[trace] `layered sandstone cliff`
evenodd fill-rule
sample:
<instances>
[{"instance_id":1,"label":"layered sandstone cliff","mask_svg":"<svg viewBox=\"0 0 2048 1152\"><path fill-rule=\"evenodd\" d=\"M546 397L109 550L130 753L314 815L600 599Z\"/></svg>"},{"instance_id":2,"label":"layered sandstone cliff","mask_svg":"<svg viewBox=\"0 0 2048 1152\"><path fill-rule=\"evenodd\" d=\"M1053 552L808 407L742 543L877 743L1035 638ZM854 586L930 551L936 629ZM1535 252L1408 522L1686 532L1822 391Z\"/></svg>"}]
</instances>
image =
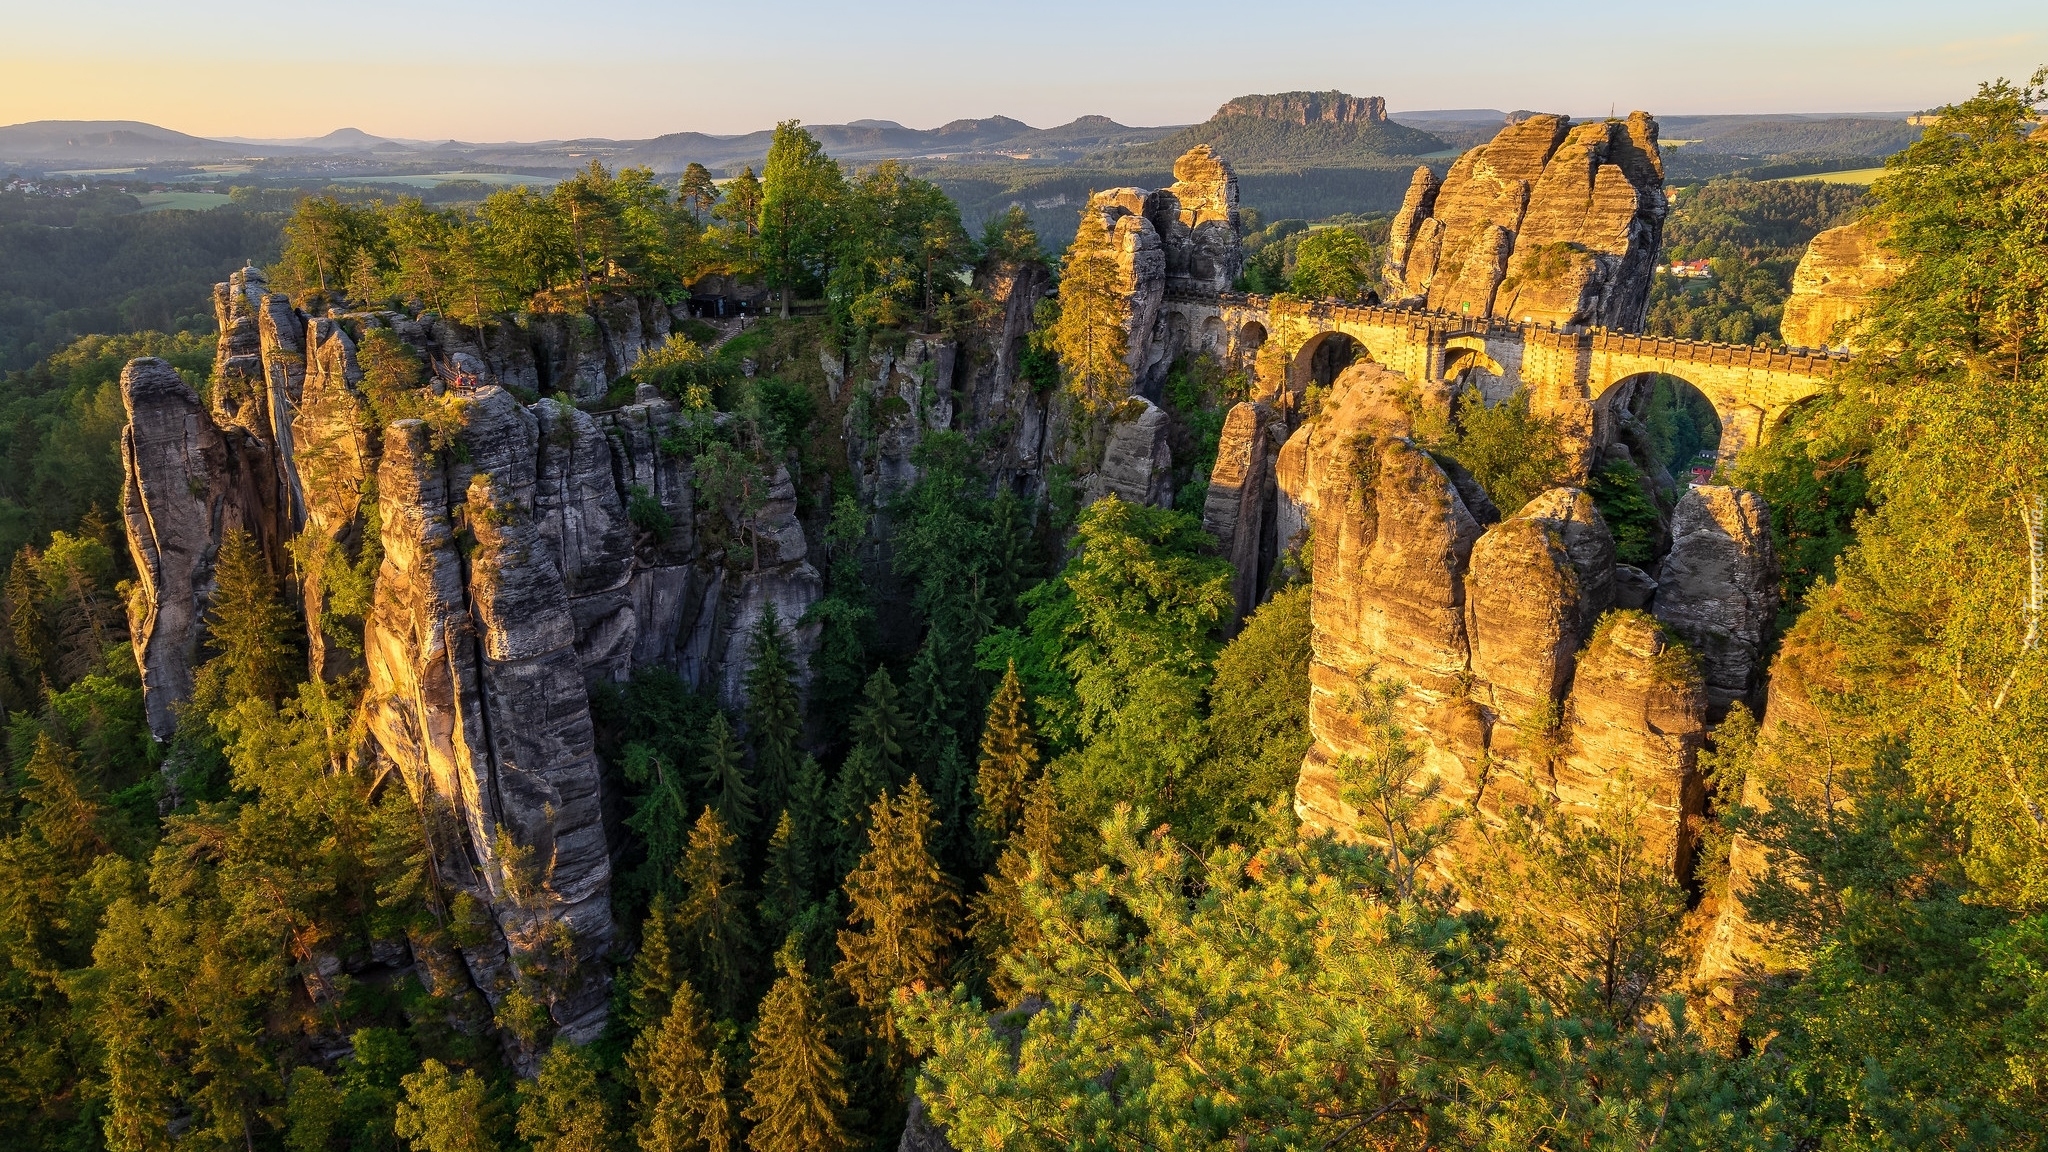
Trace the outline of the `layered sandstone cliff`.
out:
<instances>
[{"instance_id":1,"label":"layered sandstone cliff","mask_svg":"<svg viewBox=\"0 0 2048 1152\"><path fill-rule=\"evenodd\" d=\"M1637 111L1625 119L1571 125L1566 116L1535 115L1504 128L1492 142L1464 154L1439 181L1427 168L1418 169L1392 226L1381 295L1390 302L1482 318L1495 315L1534 322L1639 329L1667 210L1655 119Z\"/></svg>"},{"instance_id":2,"label":"layered sandstone cliff","mask_svg":"<svg viewBox=\"0 0 2048 1152\"><path fill-rule=\"evenodd\" d=\"M229 531L244 529L261 541L306 616L311 673L362 687L370 755L396 772L428 812L441 881L487 908L494 930L461 951L466 980L494 1005L521 982L544 978L560 1034L587 1040L602 1030L607 990L599 958L611 943L610 860L590 703L591 686L658 667L738 708L750 634L771 606L787 629L801 675L815 634L797 623L821 594L786 469L759 477L763 499L733 508L700 501L680 426L724 417L687 412L649 391L627 406L595 414L548 398L524 404L465 343L441 344L438 320L387 312L305 318L246 270L218 292L223 331L211 407L164 362L139 359L124 372L124 511L139 578L129 607L151 729L168 739L207 647L205 626L218 550ZM358 347L380 331L434 370L420 385L369 396ZM414 414L386 422L380 403Z\"/></svg>"},{"instance_id":3,"label":"layered sandstone cliff","mask_svg":"<svg viewBox=\"0 0 2048 1152\"><path fill-rule=\"evenodd\" d=\"M1795 271L1791 291L1781 318L1781 336L1789 346L1812 348L1847 348L1853 345L1857 318L1867 311L1872 295L1896 277L1900 262L1883 245L1883 238L1868 223L1858 222L1820 232L1810 243Z\"/></svg>"}]
</instances>

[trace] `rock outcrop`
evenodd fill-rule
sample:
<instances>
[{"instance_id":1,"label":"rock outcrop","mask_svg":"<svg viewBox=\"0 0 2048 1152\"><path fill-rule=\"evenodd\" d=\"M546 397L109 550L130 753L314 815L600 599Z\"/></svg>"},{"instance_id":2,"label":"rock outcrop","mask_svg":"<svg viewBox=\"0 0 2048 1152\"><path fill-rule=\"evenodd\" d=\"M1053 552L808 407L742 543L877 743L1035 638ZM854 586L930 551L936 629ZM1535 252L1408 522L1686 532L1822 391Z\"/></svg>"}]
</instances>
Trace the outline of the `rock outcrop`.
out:
<instances>
[{"instance_id":1,"label":"rock outcrop","mask_svg":"<svg viewBox=\"0 0 2048 1152\"><path fill-rule=\"evenodd\" d=\"M167 363L138 359L124 372L124 513L139 575L129 609L152 731L168 739L207 651L205 624L221 542L238 528L262 541L307 618L311 672L330 682L361 674L371 756L394 770L426 808L442 883L473 894L495 928L431 974L438 984L461 974L494 1005L520 982L543 981L559 1033L587 1040L602 1030L607 992L600 957L611 943L610 856L590 700L591 686L659 666L738 709L752 631L772 606L802 676L817 635L798 623L823 591L796 514L795 484L782 466L749 481L758 498L707 507L677 429L690 415L645 388L636 403L596 414L548 398L526 404L495 380L487 340L442 344L443 321L388 312L305 318L247 270L219 290L223 336L212 411ZM609 379L667 307L632 302L597 325L604 351L573 369ZM384 381L369 393L358 348L379 330L435 371L416 386ZM571 371L543 349L526 353L541 374Z\"/></svg>"},{"instance_id":2,"label":"rock outcrop","mask_svg":"<svg viewBox=\"0 0 2048 1152\"><path fill-rule=\"evenodd\" d=\"M1101 463L1085 482L1085 501L1090 503L1112 494L1127 502L1167 508L1172 503L1169 422L1166 412L1140 395L1126 399L1113 415Z\"/></svg>"},{"instance_id":3,"label":"rock outcrop","mask_svg":"<svg viewBox=\"0 0 2048 1152\"><path fill-rule=\"evenodd\" d=\"M1653 613L1698 653L1705 669L1707 689L1718 712L1737 700L1747 700L1754 691L1764 639L1778 608L1777 569L1769 532L1769 509L1758 494L1733 487L1700 484L1687 490L1672 513L1672 547L1661 565Z\"/></svg>"},{"instance_id":4,"label":"rock outcrop","mask_svg":"<svg viewBox=\"0 0 2048 1152\"><path fill-rule=\"evenodd\" d=\"M1391 302L1480 317L1498 315L1549 323L1639 329L1667 208L1655 120L1639 111L1626 118L1571 126L1567 117L1535 114L1505 128L1488 144L1464 154L1439 182L1425 169L1418 170L1392 227L1381 295Z\"/></svg>"},{"instance_id":5,"label":"rock outcrop","mask_svg":"<svg viewBox=\"0 0 2048 1152\"><path fill-rule=\"evenodd\" d=\"M1135 392L1155 397L1176 351L1162 306L1167 291L1210 297L1229 289L1243 269L1237 180L1227 161L1213 154L1207 145L1198 145L1175 161L1175 183L1164 189L1117 188L1093 193L1082 213L1101 220L1106 231L1096 241L1117 264L1129 363ZM1090 243L1086 229L1077 243Z\"/></svg>"},{"instance_id":6,"label":"rock outcrop","mask_svg":"<svg viewBox=\"0 0 2048 1152\"><path fill-rule=\"evenodd\" d=\"M1277 518L1274 459L1282 443L1285 425L1273 408L1264 404L1242 401L1231 408L1221 431L1216 461L1205 498L1202 527L1217 539L1220 552L1234 567L1233 593L1236 601L1235 620L1240 621L1263 601L1276 552Z\"/></svg>"},{"instance_id":7,"label":"rock outcrop","mask_svg":"<svg viewBox=\"0 0 2048 1152\"><path fill-rule=\"evenodd\" d=\"M1781 320L1781 336L1789 346L1812 348L1848 348L1853 345L1857 318L1868 308L1872 295L1896 277L1901 262L1885 248L1882 237L1868 222L1858 222L1820 232L1810 243L1794 273L1791 294L1785 304Z\"/></svg>"},{"instance_id":8,"label":"rock outcrop","mask_svg":"<svg viewBox=\"0 0 2048 1152\"><path fill-rule=\"evenodd\" d=\"M1677 876L1686 874L1705 797L1697 763L1709 709L1707 681L1691 652L1675 642L1666 625L1642 611L1612 612L1619 591L1612 535L1588 494L1575 488L1552 489L1489 528L1473 510L1485 494L1409 440L1402 377L1370 363L1342 372L1318 413L1291 436L1276 460L1276 535L1299 517L1314 542L1310 724L1314 740L1297 781L1296 812L1310 826L1354 834L1360 817L1342 800L1341 764L1374 749L1359 708L1372 682L1400 684L1392 719L1405 731L1446 802L1474 804L1483 822L1540 789L1571 810L1592 813L1612 789L1626 789L1642 810L1642 833ZM1438 865L1452 877L1469 845L1454 845Z\"/></svg>"}]
</instances>

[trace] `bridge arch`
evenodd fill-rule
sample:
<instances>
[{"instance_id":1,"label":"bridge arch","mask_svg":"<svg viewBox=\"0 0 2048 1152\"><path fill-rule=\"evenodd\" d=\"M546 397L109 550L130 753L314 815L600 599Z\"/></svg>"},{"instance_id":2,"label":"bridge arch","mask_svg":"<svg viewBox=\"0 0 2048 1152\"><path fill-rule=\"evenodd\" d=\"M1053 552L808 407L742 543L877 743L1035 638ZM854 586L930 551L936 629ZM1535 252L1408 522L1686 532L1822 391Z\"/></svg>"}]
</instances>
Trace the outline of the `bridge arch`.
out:
<instances>
[{"instance_id":1,"label":"bridge arch","mask_svg":"<svg viewBox=\"0 0 2048 1152\"><path fill-rule=\"evenodd\" d=\"M1441 376L1451 396L1467 388L1475 388L1489 406L1497 404L1512 394L1517 383L1507 369L1490 355L1482 337L1462 336L1449 339L1446 343Z\"/></svg>"},{"instance_id":2,"label":"bridge arch","mask_svg":"<svg viewBox=\"0 0 2048 1152\"><path fill-rule=\"evenodd\" d=\"M1228 358L1237 368L1249 371L1256 362L1259 352L1268 340L1268 330L1264 323L1252 319L1240 325L1232 335Z\"/></svg>"},{"instance_id":3,"label":"bridge arch","mask_svg":"<svg viewBox=\"0 0 2048 1152\"><path fill-rule=\"evenodd\" d=\"M1736 454L1757 441L1763 414L1755 406L1729 396L1716 397L1681 375L1665 372L1640 372L1615 381L1594 400L1596 435L1601 442L1625 444L1636 457L1651 459L1682 484L1692 472L1710 473L1714 467L1732 463Z\"/></svg>"},{"instance_id":4,"label":"bridge arch","mask_svg":"<svg viewBox=\"0 0 2048 1152\"><path fill-rule=\"evenodd\" d=\"M1290 391L1299 396L1311 385L1329 387L1344 369L1359 361L1370 361L1374 359L1364 342L1346 332L1335 330L1326 330L1314 334L1300 346L1289 363L1287 374L1287 384Z\"/></svg>"}]
</instances>

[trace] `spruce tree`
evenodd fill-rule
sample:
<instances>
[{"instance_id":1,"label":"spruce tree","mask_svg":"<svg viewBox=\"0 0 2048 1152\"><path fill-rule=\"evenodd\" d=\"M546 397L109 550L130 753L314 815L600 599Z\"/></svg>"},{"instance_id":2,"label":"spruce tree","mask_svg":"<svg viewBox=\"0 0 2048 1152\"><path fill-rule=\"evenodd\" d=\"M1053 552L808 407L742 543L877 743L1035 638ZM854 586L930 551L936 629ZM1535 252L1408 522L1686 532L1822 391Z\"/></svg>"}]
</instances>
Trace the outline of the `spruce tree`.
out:
<instances>
[{"instance_id":1,"label":"spruce tree","mask_svg":"<svg viewBox=\"0 0 2048 1152\"><path fill-rule=\"evenodd\" d=\"M928 787L933 788L936 762L943 747L955 737L952 721L953 706L946 672L941 668L932 636L928 635L909 669L909 688L907 694L913 730L917 735L915 762Z\"/></svg>"},{"instance_id":2,"label":"spruce tree","mask_svg":"<svg viewBox=\"0 0 2048 1152\"><path fill-rule=\"evenodd\" d=\"M802 859L810 863L805 892L807 897L816 895L821 878L820 867L831 859L833 828L829 809L830 793L825 773L814 757L807 755L801 759L792 782L787 810L791 816L793 841Z\"/></svg>"},{"instance_id":3,"label":"spruce tree","mask_svg":"<svg viewBox=\"0 0 2048 1152\"><path fill-rule=\"evenodd\" d=\"M733 1120L727 1093L727 1071L703 1005L693 986L686 981L677 988L668 1014L639 1033L626 1060L638 1094L635 1137L641 1152L690 1152L700 1149L728 1152L733 1142Z\"/></svg>"},{"instance_id":4,"label":"spruce tree","mask_svg":"<svg viewBox=\"0 0 2048 1152\"><path fill-rule=\"evenodd\" d=\"M17 553L9 572L5 592L14 646L20 668L32 691L43 670L43 663L49 651L49 641L41 610L43 587L36 570L37 554L32 547L24 546Z\"/></svg>"},{"instance_id":5,"label":"spruce tree","mask_svg":"<svg viewBox=\"0 0 2048 1152\"><path fill-rule=\"evenodd\" d=\"M746 1087L749 1103L742 1115L755 1124L746 1141L753 1152L842 1152L851 1145L841 1119L848 1100L842 1063L827 1034L823 1000L794 949L786 946L777 957L782 973L761 1003L753 1045L755 1055Z\"/></svg>"},{"instance_id":6,"label":"spruce tree","mask_svg":"<svg viewBox=\"0 0 2048 1152\"><path fill-rule=\"evenodd\" d=\"M1063 848L1064 822L1050 776L1040 775L1032 786L1019 829L1004 847L984 892L975 898L971 913L972 935L992 990L1007 1004L1016 1004L1023 992L1004 962L1017 958L1039 944L1038 922L1023 901L1022 887L1036 869L1041 882L1059 890L1071 868Z\"/></svg>"},{"instance_id":7,"label":"spruce tree","mask_svg":"<svg viewBox=\"0 0 2048 1152\"><path fill-rule=\"evenodd\" d=\"M735 1017L743 1003L751 939L746 916L747 896L741 886L742 875L736 837L726 828L716 811L707 806L694 826L680 876L685 893L676 915L676 928L697 973L721 1017Z\"/></svg>"},{"instance_id":8,"label":"spruce tree","mask_svg":"<svg viewBox=\"0 0 2048 1152\"><path fill-rule=\"evenodd\" d=\"M671 998L682 979L682 968L676 950L675 914L666 893L656 892L642 925L640 944L628 976L625 1018L627 1025L637 1031L652 1028L668 1014Z\"/></svg>"},{"instance_id":9,"label":"spruce tree","mask_svg":"<svg viewBox=\"0 0 2048 1152\"><path fill-rule=\"evenodd\" d=\"M934 847L935 852L955 875L968 875L980 870L983 858L980 838L975 827L974 804L975 784L965 756L961 753L958 740L949 733L941 744L930 773L930 788L939 829Z\"/></svg>"},{"instance_id":10,"label":"spruce tree","mask_svg":"<svg viewBox=\"0 0 2048 1152\"><path fill-rule=\"evenodd\" d=\"M26 806L20 825L72 873L80 874L109 847L101 829L107 812L96 789L81 774L78 756L44 732L37 732L33 751L22 769L29 782L20 795Z\"/></svg>"},{"instance_id":11,"label":"spruce tree","mask_svg":"<svg viewBox=\"0 0 2048 1152\"><path fill-rule=\"evenodd\" d=\"M1027 790L1040 757L1028 717L1027 702L1013 659L1009 665L990 703L981 742L981 754L978 769L979 822L994 844L1000 847L1014 832L1023 815Z\"/></svg>"},{"instance_id":12,"label":"spruce tree","mask_svg":"<svg viewBox=\"0 0 2048 1152\"><path fill-rule=\"evenodd\" d=\"M300 680L295 618L282 601L260 546L250 534L236 526L225 534L215 569L215 586L208 614L209 644L216 655L199 670L193 701L206 712L229 709L247 700L277 701Z\"/></svg>"},{"instance_id":13,"label":"spruce tree","mask_svg":"<svg viewBox=\"0 0 2048 1152\"><path fill-rule=\"evenodd\" d=\"M886 668L878 668L869 678L863 690L863 703L856 708L851 729L857 745L871 749L890 788L900 784L904 776L904 740L912 725L900 707L898 691Z\"/></svg>"},{"instance_id":14,"label":"spruce tree","mask_svg":"<svg viewBox=\"0 0 2048 1152\"><path fill-rule=\"evenodd\" d=\"M396 1107L394 1134L407 1141L414 1152L494 1152L502 1145L496 1137L503 1120L488 1086L474 1070L465 1070L458 1076L438 1059L428 1058L418 1071L402 1078L405 1097Z\"/></svg>"},{"instance_id":15,"label":"spruce tree","mask_svg":"<svg viewBox=\"0 0 2048 1152\"><path fill-rule=\"evenodd\" d=\"M752 637L751 665L745 678L746 706L744 715L754 755L754 775L759 812L775 812L788 804L788 791L800 763L803 719L795 678L796 670L788 655L777 612L772 604L766 607Z\"/></svg>"},{"instance_id":16,"label":"spruce tree","mask_svg":"<svg viewBox=\"0 0 2048 1152\"><path fill-rule=\"evenodd\" d=\"M713 718L703 746L698 782L704 787L709 804L716 809L723 824L737 838L744 839L754 825L754 792L747 780L743 751L730 723L722 712Z\"/></svg>"},{"instance_id":17,"label":"spruce tree","mask_svg":"<svg viewBox=\"0 0 2048 1152\"><path fill-rule=\"evenodd\" d=\"M769 840L767 863L763 878L760 904L762 924L770 938L783 936L810 902L811 884L810 860L797 836L790 812L784 809Z\"/></svg>"},{"instance_id":18,"label":"spruce tree","mask_svg":"<svg viewBox=\"0 0 2048 1152\"><path fill-rule=\"evenodd\" d=\"M833 786L831 805L833 840L832 868L835 875L843 875L854 867L866 847L871 813L876 800L887 793L890 782L880 755L868 744L858 744L848 755Z\"/></svg>"},{"instance_id":19,"label":"spruce tree","mask_svg":"<svg viewBox=\"0 0 2048 1152\"><path fill-rule=\"evenodd\" d=\"M955 934L954 915L958 902L953 883L941 870L930 849L936 830L931 801L914 779L899 797L877 799L871 813L870 847L844 885L852 910L838 938L842 958L833 972L859 1005L877 1017L882 1032L893 1046L896 1034L888 1002L899 988L940 985Z\"/></svg>"},{"instance_id":20,"label":"spruce tree","mask_svg":"<svg viewBox=\"0 0 2048 1152\"><path fill-rule=\"evenodd\" d=\"M675 870L685 850L689 832L688 801L680 771L649 744L636 742L625 746L622 768L627 781L645 789L633 800L634 810L623 823L641 837L645 847L643 861L627 879L629 887L643 893L673 893Z\"/></svg>"}]
</instances>

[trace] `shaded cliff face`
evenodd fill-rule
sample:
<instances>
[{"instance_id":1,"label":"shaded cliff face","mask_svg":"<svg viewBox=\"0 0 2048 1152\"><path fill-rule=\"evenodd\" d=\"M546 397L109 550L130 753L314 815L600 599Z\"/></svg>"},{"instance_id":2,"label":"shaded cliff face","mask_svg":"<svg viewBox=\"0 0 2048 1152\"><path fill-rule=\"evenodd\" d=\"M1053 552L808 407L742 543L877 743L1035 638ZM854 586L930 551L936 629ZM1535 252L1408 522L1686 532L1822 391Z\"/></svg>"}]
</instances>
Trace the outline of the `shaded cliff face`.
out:
<instances>
[{"instance_id":1,"label":"shaded cliff face","mask_svg":"<svg viewBox=\"0 0 2048 1152\"><path fill-rule=\"evenodd\" d=\"M1868 308L1871 295L1895 279L1900 264L1869 224L1858 222L1821 232L1810 242L1796 269L1781 320L1781 336L1789 346L1813 348L1847 348L1853 345L1857 318Z\"/></svg>"},{"instance_id":2,"label":"shaded cliff face","mask_svg":"<svg viewBox=\"0 0 2048 1152\"><path fill-rule=\"evenodd\" d=\"M1464 154L1440 181L1426 169L1418 169L1392 226L1382 292L1389 302L1467 315L1627 329L1640 328L1667 207L1655 119L1636 111L1627 118L1572 126L1567 117L1539 114L1507 127L1488 144Z\"/></svg>"},{"instance_id":3,"label":"shaded cliff face","mask_svg":"<svg viewBox=\"0 0 2048 1152\"><path fill-rule=\"evenodd\" d=\"M362 685L370 754L395 770L425 809L442 883L475 896L496 929L433 977L465 979L494 1004L522 982L542 981L560 1034L585 1041L603 1030L607 989L600 957L611 944L610 859L590 704L590 686L661 666L738 709L752 630L771 606L787 629L800 676L816 643L815 628L795 625L822 594L785 469L761 476L758 508L711 508L698 499L692 461L675 446L684 420L721 420L644 392L637 403L595 415L550 399L523 405L475 354L440 343L436 320L383 313L307 319L261 291L260 276L246 272L222 288L222 346L211 408L162 361L136 360L124 374L124 514L139 576L129 609L152 731L168 739L207 649L204 622L224 534L240 526L265 543L306 617L312 673ZM379 331L435 370L422 384L372 402L357 348ZM379 423L378 403L423 415Z\"/></svg>"},{"instance_id":4,"label":"shaded cliff face","mask_svg":"<svg viewBox=\"0 0 2048 1152\"><path fill-rule=\"evenodd\" d=\"M1372 681L1402 684L1395 712L1448 803L1472 803L1483 821L1541 790L1569 809L1592 813L1608 789L1621 788L1646 801L1641 833L1677 877L1686 876L1705 797L1696 757L1704 742L1716 663L1686 646L1679 622L1718 618L1716 605L1740 603L1751 576L1770 567L1768 548L1751 534L1708 534L1695 551L1720 557L1657 589L1657 614L1612 610L1620 591L1612 535L1586 492L1554 488L1499 521L1475 485L1408 440L1402 377L1368 362L1340 374L1320 413L1291 435L1275 460L1275 529L1281 545L1312 540L1313 577L1310 723L1314 740L1297 783L1296 812L1309 826L1354 834L1360 816L1341 799L1343 760L1374 751L1357 706ZM1753 660L1760 639L1730 628L1723 651ZM1767 515L1752 493L1688 498L1741 505L1747 514ZM1451 875L1476 844L1451 847L1439 865ZM1219 458L1218 472L1236 475L1242 464ZM1235 420L1254 426L1254 411Z\"/></svg>"}]
</instances>

